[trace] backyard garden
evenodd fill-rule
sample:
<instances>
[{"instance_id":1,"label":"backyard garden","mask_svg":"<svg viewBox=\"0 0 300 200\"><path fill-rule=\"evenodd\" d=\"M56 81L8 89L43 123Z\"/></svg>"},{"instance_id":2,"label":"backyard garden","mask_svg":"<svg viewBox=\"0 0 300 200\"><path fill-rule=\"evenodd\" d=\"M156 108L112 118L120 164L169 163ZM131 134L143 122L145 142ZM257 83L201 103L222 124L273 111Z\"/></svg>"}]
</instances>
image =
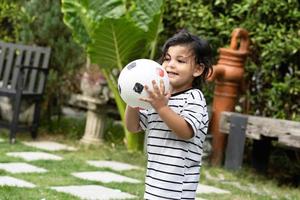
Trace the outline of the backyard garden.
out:
<instances>
[{"instance_id":1,"label":"backyard garden","mask_svg":"<svg viewBox=\"0 0 300 200\"><path fill-rule=\"evenodd\" d=\"M219 128L210 127L205 141L203 161L200 176L201 188L197 189L197 199L254 199L289 199L293 200L300 199L300 66L300 3L296 0L249 1L245 0L202 0L196 1L184 0L23 0L2 0L0 4L0 28L1 51L5 52L6 48L19 48L11 44L25 45L32 56L50 48L49 56L39 56L46 60L45 84L42 88L42 95L37 98L40 104L38 112L33 110L31 99L27 101L25 93L15 93L16 97L9 101L8 96L0 96L0 126L4 128L0 130L0 199L65 199L143 199L147 158L145 137L146 133L131 133L124 126L126 105L120 96L118 88L118 75L127 63L139 58L158 60L162 46L166 39L182 29L186 29L210 42L213 52L213 63L215 68L222 58L222 49L243 48L243 38L239 39L240 45L233 45L234 30L240 30L247 38L247 46L243 60L239 62L244 70L235 90L237 94L231 109L224 109L240 116L246 116L252 132L263 133L261 137L247 130L239 129L245 135L242 150L238 149L241 163L234 164L234 169L228 166L226 151L227 134L221 133L221 153L216 155L216 136L214 132L219 132ZM210 111L211 124L219 124L214 115L217 85L215 81L209 81L202 89ZM14 75L8 75L1 67L8 63L0 55L0 87L7 87L0 92L4 94L14 83ZM12 126L14 119L14 104L18 99L17 94L24 98L21 102L17 113L20 123L30 128L26 131L19 131L14 135L12 130L17 130L17 126ZM48 142L53 145L64 145L68 148L56 150L36 148L31 142ZM24 69L26 77L30 72L31 66L41 61L31 61L25 56L19 60L29 63ZM34 173L14 172L14 166L18 170L18 164L22 170L35 166L42 171ZM281 133L287 134L288 143L279 142ZM96 162L111 161L111 165L96 166ZM222 131L228 133L236 127L231 124L227 130L221 127ZM254 129L255 122L251 122L251 117L262 122ZM25 76L25 83L36 90L39 86L32 86ZM131 168L121 170L114 167L125 165ZM82 173L90 173L90 178L81 178ZM68 186L73 192L63 191L62 186ZM41 159L34 159L33 154L41 155ZM21 55L17 52L13 62L18 63L17 55ZM108 179L116 176L116 181L108 181ZM88 192L92 187L94 192L95 196ZM263 120L273 120L272 125ZM12 82L5 80L5 77L12 78ZM244 123L238 118L235 123ZM11 166L6 168L6 164L16 164ZM97 180L97 176L107 178ZM15 187L18 182L23 187ZM79 190L78 186L87 186ZM221 104L226 105L222 99Z\"/></svg>"}]
</instances>

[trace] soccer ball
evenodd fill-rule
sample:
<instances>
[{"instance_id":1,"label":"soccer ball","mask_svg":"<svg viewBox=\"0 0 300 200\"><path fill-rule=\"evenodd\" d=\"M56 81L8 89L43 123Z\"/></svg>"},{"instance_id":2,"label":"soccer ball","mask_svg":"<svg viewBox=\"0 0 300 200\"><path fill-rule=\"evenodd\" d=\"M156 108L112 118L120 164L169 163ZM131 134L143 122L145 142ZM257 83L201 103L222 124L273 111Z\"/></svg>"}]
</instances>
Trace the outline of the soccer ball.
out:
<instances>
[{"instance_id":1,"label":"soccer ball","mask_svg":"<svg viewBox=\"0 0 300 200\"><path fill-rule=\"evenodd\" d=\"M147 102L142 101L138 98L143 98L148 97L148 93L145 91L144 86L147 85L151 91L152 89L153 91L152 80L155 80L159 87L160 80L163 80L166 92L169 91L169 79L167 73L163 67L158 63L152 60L148 59L139 59L131 62L124 67L119 76L118 81L118 89L121 97L129 106L134 107L138 107L144 109L149 109L153 107Z\"/></svg>"}]
</instances>

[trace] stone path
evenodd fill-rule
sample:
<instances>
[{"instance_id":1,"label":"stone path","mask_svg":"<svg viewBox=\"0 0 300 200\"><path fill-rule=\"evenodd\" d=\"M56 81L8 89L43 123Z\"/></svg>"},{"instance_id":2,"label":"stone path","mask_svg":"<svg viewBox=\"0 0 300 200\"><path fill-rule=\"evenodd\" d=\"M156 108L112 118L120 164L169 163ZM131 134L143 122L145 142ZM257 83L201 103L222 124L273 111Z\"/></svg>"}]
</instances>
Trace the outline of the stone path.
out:
<instances>
[{"instance_id":1,"label":"stone path","mask_svg":"<svg viewBox=\"0 0 300 200\"><path fill-rule=\"evenodd\" d=\"M76 151L77 149L73 147L58 143L50 141L35 141L33 142L24 142L25 145L33 147L44 150L53 151L67 150L68 151Z\"/></svg>"},{"instance_id":2,"label":"stone path","mask_svg":"<svg viewBox=\"0 0 300 200\"><path fill-rule=\"evenodd\" d=\"M15 163L11 162L13 163L0 163L0 169L4 170L11 173L42 173L47 171L46 169L40 168L33 165L32 165L25 163L21 163L17 162Z\"/></svg>"},{"instance_id":3,"label":"stone path","mask_svg":"<svg viewBox=\"0 0 300 200\"><path fill-rule=\"evenodd\" d=\"M224 185L229 185L241 191L250 192L254 194L271 197L273 199L278 199L278 197L273 193L264 187L261 187L259 188L253 184L242 184L239 182L235 180L226 180L224 176L221 174L216 175L212 176L207 170L204 174L207 180L212 180L212 181L220 183Z\"/></svg>"},{"instance_id":4,"label":"stone path","mask_svg":"<svg viewBox=\"0 0 300 200\"><path fill-rule=\"evenodd\" d=\"M222 194L230 194L230 192L226 190L221 189L211 186L200 184L199 184L197 188L197 191L196 192L200 194L200 193L205 194L213 193Z\"/></svg>"},{"instance_id":5,"label":"stone path","mask_svg":"<svg viewBox=\"0 0 300 200\"><path fill-rule=\"evenodd\" d=\"M127 170L140 169L140 167L135 166L124 163L119 162L115 161L100 161L91 160L87 161L87 163L92 166L104 168L109 168L116 171L122 171Z\"/></svg>"},{"instance_id":6,"label":"stone path","mask_svg":"<svg viewBox=\"0 0 300 200\"><path fill-rule=\"evenodd\" d=\"M103 200L118 199L131 199L136 197L132 195L127 193L122 192L119 190L112 189L105 187L97 185L85 185L83 186L73 186L57 187L53 187L51 188L59 192L65 192L83 199Z\"/></svg>"},{"instance_id":7,"label":"stone path","mask_svg":"<svg viewBox=\"0 0 300 200\"><path fill-rule=\"evenodd\" d=\"M73 176L83 179L87 180L103 182L103 183L118 182L138 183L140 183L140 181L135 179L130 178L120 175L110 172L101 171L97 171L95 172L86 172L72 173Z\"/></svg>"},{"instance_id":8,"label":"stone path","mask_svg":"<svg viewBox=\"0 0 300 200\"><path fill-rule=\"evenodd\" d=\"M134 184L142 183L141 181L109 171L105 171L105 169L111 169L117 172L120 172L125 170L140 169L142 168L124 163L114 161L94 160L87 160L87 164L98 168L102 171L96 171L74 172L69 175L82 179L94 181L101 183L120 182L118 183L126 182ZM138 198L133 195L119 190L97 185L81 185L57 186L56 185L48 187L58 192L68 193L81 199L99 200L122 199L131 199ZM41 151L29 151L25 152L9 152L5 155L12 157L24 159L24 162L20 162L0 163L0 169L8 172L12 174L21 173L43 173L52 169L44 169L28 163L29 162L39 160L54 160L54 162L58 162L63 159L63 157ZM77 149L64 144L48 141L40 141L38 142L24 142L24 144L41 150L54 151L76 151ZM31 188L39 187L39 186L24 180L18 179L12 176L0 176L0 186L5 186ZM222 194L230 194L230 192L225 190L206 185L200 184L197 189L197 194L213 193ZM205 200L198 197L196 200ZM1 138L0 142L4 142Z\"/></svg>"},{"instance_id":9,"label":"stone path","mask_svg":"<svg viewBox=\"0 0 300 200\"><path fill-rule=\"evenodd\" d=\"M44 160L62 160L62 157L55 155L43 152L10 152L5 155L9 156L22 158L27 161Z\"/></svg>"},{"instance_id":10,"label":"stone path","mask_svg":"<svg viewBox=\"0 0 300 200\"><path fill-rule=\"evenodd\" d=\"M10 186L19 187L32 188L36 187L35 185L26 181L15 178L8 176L0 176L0 186Z\"/></svg>"}]
</instances>

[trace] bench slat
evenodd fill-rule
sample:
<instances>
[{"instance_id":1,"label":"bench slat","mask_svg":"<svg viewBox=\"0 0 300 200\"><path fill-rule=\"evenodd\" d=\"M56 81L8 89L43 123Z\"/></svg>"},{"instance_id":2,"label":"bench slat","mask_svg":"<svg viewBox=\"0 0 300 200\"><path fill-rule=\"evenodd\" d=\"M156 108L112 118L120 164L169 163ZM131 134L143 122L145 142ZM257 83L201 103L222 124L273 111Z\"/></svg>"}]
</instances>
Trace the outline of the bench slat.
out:
<instances>
[{"instance_id":1,"label":"bench slat","mask_svg":"<svg viewBox=\"0 0 300 200\"><path fill-rule=\"evenodd\" d=\"M25 53L24 57L25 55L24 63L23 61L22 66L24 65L26 66L31 65L32 55L33 57L34 52L30 49L26 50L25 49L24 55ZM23 71L24 81L23 83L24 91L27 91L28 89L27 84L28 86L28 83L30 80L29 76L30 70L26 69Z\"/></svg>"},{"instance_id":2,"label":"bench slat","mask_svg":"<svg viewBox=\"0 0 300 200\"><path fill-rule=\"evenodd\" d=\"M5 60L6 58L6 62L4 62L3 68L4 66L4 70L3 74L4 73L2 81L2 87L4 88L8 88L10 83L12 70L14 62L13 61L15 55L14 54L15 48L9 48L7 52L7 56L4 56Z\"/></svg>"},{"instance_id":3,"label":"bench slat","mask_svg":"<svg viewBox=\"0 0 300 200\"><path fill-rule=\"evenodd\" d=\"M14 52L13 53L16 60L14 64L14 66L18 66L21 65L24 53L24 50L22 49L14 49ZM16 88L17 80L17 76L20 70L18 69L20 68L14 67L13 68L13 72L11 80L11 88L15 89Z\"/></svg>"},{"instance_id":4,"label":"bench slat","mask_svg":"<svg viewBox=\"0 0 300 200\"><path fill-rule=\"evenodd\" d=\"M7 51L7 47L2 45L1 44L0 42L0 80L2 80L3 74L4 68L5 70L4 64L5 60L4 58Z\"/></svg>"},{"instance_id":5,"label":"bench slat","mask_svg":"<svg viewBox=\"0 0 300 200\"><path fill-rule=\"evenodd\" d=\"M30 83L29 81L28 91L35 91L36 86L37 78L38 80L38 75L39 75L37 70L32 70L29 77ZM39 62L41 57L41 52L36 52L33 59L33 63L32 65L33 67L37 67L39 66Z\"/></svg>"},{"instance_id":6,"label":"bench slat","mask_svg":"<svg viewBox=\"0 0 300 200\"><path fill-rule=\"evenodd\" d=\"M41 65L43 69L47 69L49 65L49 61L50 53L51 49L49 48L47 48L42 51L43 55L42 57L43 57L42 61L42 65ZM43 93L44 91L46 79L46 75L45 74L41 74L41 76L39 78L39 84L36 86L38 86L37 91L39 93Z\"/></svg>"}]
</instances>

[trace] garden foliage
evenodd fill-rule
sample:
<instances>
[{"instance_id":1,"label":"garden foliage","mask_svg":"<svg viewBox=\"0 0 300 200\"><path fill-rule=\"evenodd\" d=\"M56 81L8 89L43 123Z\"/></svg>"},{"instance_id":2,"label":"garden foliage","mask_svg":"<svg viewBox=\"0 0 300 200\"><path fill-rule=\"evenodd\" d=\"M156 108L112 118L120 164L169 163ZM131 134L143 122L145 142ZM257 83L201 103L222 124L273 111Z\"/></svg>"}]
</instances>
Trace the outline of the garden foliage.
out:
<instances>
[{"instance_id":1,"label":"garden foliage","mask_svg":"<svg viewBox=\"0 0 300 200\"><path fill-rule=\"evenodd\" d=\"M112 72L115 68L119 70L131 60L140 57L155 58L156 51L166 39L180 29L185 28L198 35L211 41L216 61L218 56L217 49L221 47L228 47L231 33L234 28L241 27L249 31L251 42L250 54L246 66L245 82L243 88L243 95L239 103L243 113L294 120L300 120L300 69L300 6L298 0L274 0L270 1L248 0L201 0L197 1L187 0L151 0L147 1L141 0L130 1L114 0L46 0L2 0L0 4L0 22L1 26L0 35L1 39L6 41L51 46L52 50L49 79L47 85L48 114L56 106L62 106L65 96L73 91L74 75L81 66L86 57L83 49L87 51L93 62L97 63L105 72L110 84L116 95L120 113L123 113L124 105L119 98L116 88L116 78ZM212 97L212 91L206 91L208 97ZM65 25L63 21L63 15L61 11L61 5L64 13ZM162 17L165 30L162 33ZM72 33L78 44L74 43ZM157 46L158 38L160 42Z\"/></svg>"},{"instance_id":2,"label":"garden foliage","mask_svg":"<svg viewBox=\"0 0 300 200\"><path fill-rule=\"evenodd\" d=\"M74 75L84 62L84 51L78 44L73 41L71 33L67 26L63 23L60 0L33 0L27 1L23 0L15 1L6 0L0 2L0 22L2 26L0 33L1 39L5 41L52 47L51 48L50 72L48 77L45 100L46 100L45 109L47 114L50 115L59 113L66 98L73 90L75 82Z\"/></svg>"},{"instance_id":3,"label":"garden foliage","mask_svg":"<svg viewBox=\"0 0 300 200\"><path fill-rule=\"evenodd\" d=\"M210 41L215 52L215 58L217 58L217 49L221 47L227 47L230 43L230 36L233 29L240 27L249 31L251 41L251 45L249 57L246 67L245 83L243 89L244 96L239 100L242 107L242 112L255 115L287 119L296 120L300 121L300 30L300 3L296 0L289 0L285 1L279 0L265 1L253 0L201 0L197 1L187 0L166 0L165 12L164 16L165 32L167 36L182 28L186 28L200 36L207 38Z\"/></svg>"},{"instance_id":4,"label":"garden foliage","mask_svg":"<svg viewBox=\"0 0 300 200\"><path fill-rule=\"evenodd\" d=\"M20 14L20 6L16 4L6 1L0 2L0 27L1 25L0 34L0 38L3 40L7 42L14 42L19 40L19 34L21 30L21 28L20 24L21 20L24 15Z\"/></svg>"},{"instance_id":5,"label":"garden foliage","mask_svg":"<svg viewBox=\"0 0 300 200\"><path fill-rule=\"evenodd\" d=\"M62 10L64 14L64 21L69 26L73 33L74 37L85 49L92 63L97 64L100 68L106 79L110 88L114 94L114 97L122 120L124 122L125 104L120 97L117 85L117 77L114 72L115 70L120 71L128 62L141 57L148 58L155 55L156 43L158 35L162 29L161 21L163 5L163 0L151 0L147 1L141 0L130 1L116 0L62 0ZM141 143L136 135L131 134L124 128L128 148L132 150L138 149Z\"/></svg>"},{"instance_id":6,"label":"garden foliage","mask_svg":"<svg viewBox=\"0 0 300 200\"><path fill-rule=\"evenodd\" d=\"M23 20L21 36L22 41L26 43L32 43L45 46L49 46L52 48L50 66L50 71L47 86L47 102L48 112L60 112L61 107L68 97L74 88L74 83L79 81L74 78L78 70L84 63L85 57L83 49L78 44L73 41L71 32L63 22L63 15L60 10L61 4L59 0L31 0L23 4L24 11L30 20Z\"/></svg>"}]
</instances>

